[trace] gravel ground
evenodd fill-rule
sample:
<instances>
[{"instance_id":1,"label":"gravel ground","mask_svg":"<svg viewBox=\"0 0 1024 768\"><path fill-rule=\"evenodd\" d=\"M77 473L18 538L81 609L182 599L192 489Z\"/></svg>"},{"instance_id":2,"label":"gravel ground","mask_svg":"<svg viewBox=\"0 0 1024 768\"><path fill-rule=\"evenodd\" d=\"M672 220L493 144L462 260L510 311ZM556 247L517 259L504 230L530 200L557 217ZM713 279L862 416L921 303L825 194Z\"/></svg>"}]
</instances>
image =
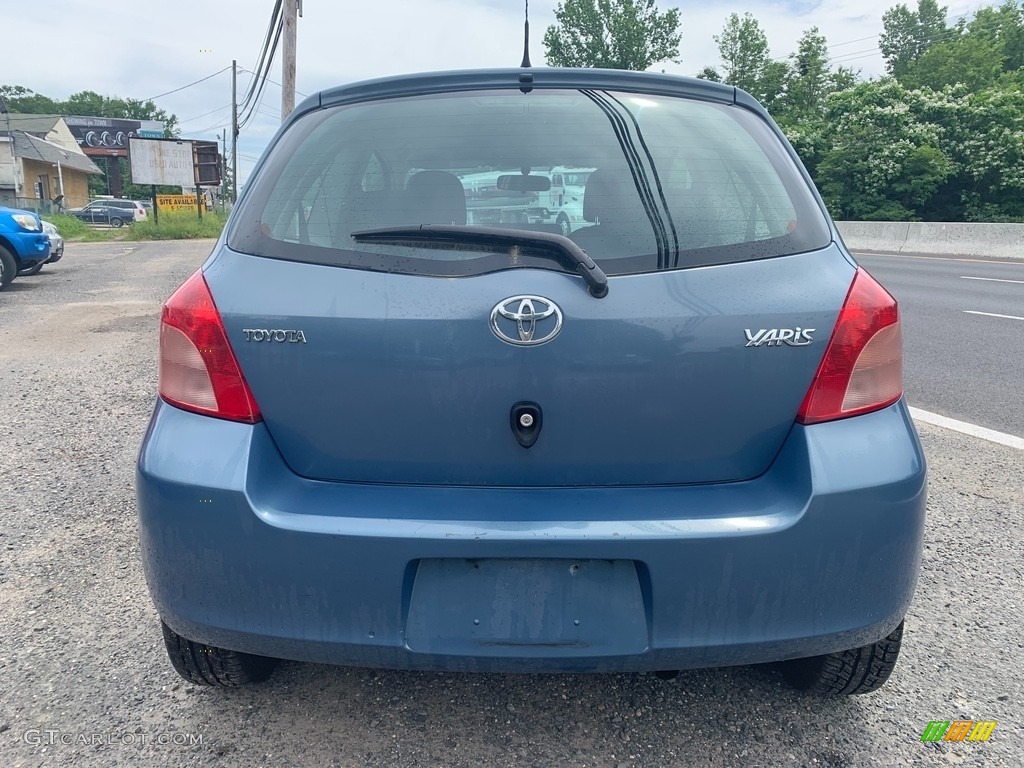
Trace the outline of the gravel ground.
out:
<instances>
[{"instance_id":1,"label":"gravel ground","mask_svg":"<svg viewBox=\"0 0 1024 768\"><path fill-rule=\"evenodd\" d=\"M0 766L496 766L886 766L925 765L1019 766L1024 764L1024 596L1024 453L927 426L920 428L931 464L930 519L923 572L908 622L903 655L891 682L877 694L841 700L812 699L787 691L773 666L685 672L669 683L647 675L545 677L408 673L285 663L264 686L228 691L192 687L176 677L167 660L140 566L132 485L135 454L153 403L159 302L207 256L210 242L70 245L62 261L0 293L0 714ZM923 744L918 739L929 719L995 719L999 723L988 743Z\"/></svg>"}]
</instances>

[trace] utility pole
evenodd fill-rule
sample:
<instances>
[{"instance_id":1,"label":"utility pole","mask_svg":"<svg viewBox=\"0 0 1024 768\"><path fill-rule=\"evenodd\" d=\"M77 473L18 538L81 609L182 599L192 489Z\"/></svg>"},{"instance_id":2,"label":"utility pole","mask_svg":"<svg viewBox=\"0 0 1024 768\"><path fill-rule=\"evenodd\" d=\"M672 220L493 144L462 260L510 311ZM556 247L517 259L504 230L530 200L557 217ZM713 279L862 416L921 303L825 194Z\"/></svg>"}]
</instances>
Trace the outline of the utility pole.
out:
<instances>
[{"instance_id":1,"label":"utility pole","mask_svg":"<svg viewBox=\"0 0 1024 768\"><path fill-rule=\"evenodd\" d=\"M239 132L238 123L237 92L237 60L232 60L232 100L231 104L232 150L232 186L231 197L233 205L237 200L238 180L238 159L237 144Z\"/></svg>"},{"instance_id":2,"label":"utility pole","mask_svg":"<svg viewBox=\"0 0 1024 768\"><path fill-rule=\"evenodd\" d=\"M282 123L293 110L295 105L296 47L296 36L297 16L300 11L300 0L283 0L283 34L282 61L282 96L281 117Z\"/></svg>"},{"instance_id":3,"label":"utility pole","mask_svg":"<svg viewBox=\"0 0 1024 768\"><path fill-rule=\"evenodd\" d=\"M226 210L226 197L224 193L227 184L226 163L226 129L223 129L221 137L221 166L220 170L221 182L221 192L220 196L221 208L223 214Z\"/></svg>"}]
</instances>

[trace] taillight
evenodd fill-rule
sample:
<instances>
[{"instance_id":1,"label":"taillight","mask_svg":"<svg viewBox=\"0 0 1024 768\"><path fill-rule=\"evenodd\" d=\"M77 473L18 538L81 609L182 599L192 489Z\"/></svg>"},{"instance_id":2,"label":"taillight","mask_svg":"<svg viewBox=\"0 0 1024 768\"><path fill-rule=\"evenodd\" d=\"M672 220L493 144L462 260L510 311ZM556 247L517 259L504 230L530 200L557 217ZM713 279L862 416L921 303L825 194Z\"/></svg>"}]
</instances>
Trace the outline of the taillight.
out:
<instances>
[{"instance_id":1,"label":"taillight","mask_svg":"<svg viewBox=\"0 0 1024 768\"><path fill-rule=\"evenodd\" d=\"M808 424L843 418L881 409L897 401L902 394L902 343L897 301L863 269L858 269L841 310L823 359L798 413L797 421Z\"/></svg>"},{"instance_id":2,"label":"taillight","mask_svg":"<svg viewBox=\"0 0 1024 768\"><path fill-rule=\"evenodd\" d=\"M261 420L261 414L230 347L221 318L202 273L199 269L181 285L163 306L160 337L159 394L170 404L194 412L226 419L251 423Z\"/></svg>"}]
</instances>

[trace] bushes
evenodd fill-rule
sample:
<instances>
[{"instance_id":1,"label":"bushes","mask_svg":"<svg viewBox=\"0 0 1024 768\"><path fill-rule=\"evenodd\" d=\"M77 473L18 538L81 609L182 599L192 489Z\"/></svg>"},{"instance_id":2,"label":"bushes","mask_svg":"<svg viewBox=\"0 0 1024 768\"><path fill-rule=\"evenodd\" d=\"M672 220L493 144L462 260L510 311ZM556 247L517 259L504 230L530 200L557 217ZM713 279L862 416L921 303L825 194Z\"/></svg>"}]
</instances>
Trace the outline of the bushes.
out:
<instances>
[{"instance_id":1,"label":"bushes","mask_svg":"<svg viewBox=\"0 0 1024 768\"><path fill-rule=\"evenodd\" d=\"M90 228L88 224L73 216L66 214L42 215L43 219L53 224L61 236L66 239L91 239L91 236L97 231Z\"/></svg>"}]
</instances>

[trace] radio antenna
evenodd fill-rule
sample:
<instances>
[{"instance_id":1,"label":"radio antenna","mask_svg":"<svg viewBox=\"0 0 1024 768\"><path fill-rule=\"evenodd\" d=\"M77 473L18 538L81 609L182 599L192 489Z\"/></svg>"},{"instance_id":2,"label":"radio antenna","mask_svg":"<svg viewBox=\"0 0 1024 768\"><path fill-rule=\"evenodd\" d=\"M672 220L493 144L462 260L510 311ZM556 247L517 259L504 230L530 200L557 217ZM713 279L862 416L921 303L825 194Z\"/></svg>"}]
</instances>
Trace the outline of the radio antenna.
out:
<instances>
[{"instance_id":1,"label":"radio antenna","mask_svg":"<svg viewBox=\"0 0 1024 768\"><path fill-rule=\"evenodd\" d=\"M524 42L524 53L521 67L526 68L530 68L531 66L529 51L529 0L525 0L525 19Z\"/></svg>"}]
</instances>

